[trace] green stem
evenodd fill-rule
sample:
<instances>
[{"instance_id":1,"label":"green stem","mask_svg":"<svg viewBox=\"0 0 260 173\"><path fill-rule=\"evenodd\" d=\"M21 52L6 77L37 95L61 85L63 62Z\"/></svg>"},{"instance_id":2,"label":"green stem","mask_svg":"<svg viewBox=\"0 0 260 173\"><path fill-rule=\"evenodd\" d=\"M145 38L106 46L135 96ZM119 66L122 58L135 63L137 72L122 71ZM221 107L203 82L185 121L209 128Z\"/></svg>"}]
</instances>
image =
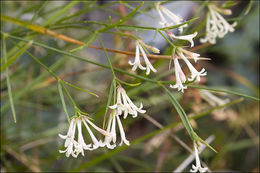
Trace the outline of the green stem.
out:
<instances>
[{"instance_id":1,"label":"green stem","mask_svg":"<svg viewBox=\"0 0 260 173\"><path fill-rule=\"evenodd\" d=\"M77 109L77 106L73 99L64 85L64 83L62 82L60 82L61 85L69 99L75 110L76 109ZM75 111L75 112L76 112L77 111Z\"/></svg>"},{"instance_id":2,"label":"green stem","mask_svg":"<svg viewBox=\"0 0 260 173\"><path fill-rule=\"evenodd\" d=\"M62 89L62 83L61 85L62 81L60 79L58 82L58 89L60 96L63 108L66 115L66 117L68 121L69 124L70 122L70 118L67 110L65 101Z\"/></svg>"},{"instance_id":3,"label":"green stem","mask_svg":"<svg viewBox=\"0 0 260 173\"><path fill-rule=\"evenodd\" d=\"M103 43L101 39L99 33L98 35L98 39L103 49L107 60L111 71L114 79L116 79L116 77L113 66L112 65L111 61L108 55Z\"/></svg>"}]
</instances>

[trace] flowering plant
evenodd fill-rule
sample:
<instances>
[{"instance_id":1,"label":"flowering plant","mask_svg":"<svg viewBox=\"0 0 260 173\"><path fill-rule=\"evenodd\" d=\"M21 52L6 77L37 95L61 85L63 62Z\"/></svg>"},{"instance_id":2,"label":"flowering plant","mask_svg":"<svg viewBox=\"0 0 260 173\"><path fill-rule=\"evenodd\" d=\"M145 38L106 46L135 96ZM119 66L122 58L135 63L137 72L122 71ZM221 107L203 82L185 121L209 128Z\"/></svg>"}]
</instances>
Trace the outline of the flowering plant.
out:
<instances>
[{"instance_id":1,"label":"flowering plant","mask_svg":"<svg viewBox=\"0 0 260 173\"><path fill-rule=\"evenodd\" d=\"M259 5L255 2L230 1L225 2L209 1L190 1L148 2L116 1L110 2L96 1L40 2L3 2L1 42L1 118L5 123L1 124L1 152L1 172L28 171L36 172L59 171L79 172L84 171L102 172L106 171L119 172L129 171L136 172L181 172L185 171L196 172L207 172L223 170L247 171L251 172L259 170L254 163L256 156L254 151L252 157L246 157L248 153L242 153L246 163L241 161L241 153L246 148L255 149L259 137L255 130L258 126L257 111L259 100L259 90L252 82L257 81L256 62L252 57L257 57L251 45L257 45L257 29L251 26L257 26L256 18ZM236 158L229 158L225 153L239 151ZM245 165L247 170L234 165Z\"/></svg>"}]
</instances>

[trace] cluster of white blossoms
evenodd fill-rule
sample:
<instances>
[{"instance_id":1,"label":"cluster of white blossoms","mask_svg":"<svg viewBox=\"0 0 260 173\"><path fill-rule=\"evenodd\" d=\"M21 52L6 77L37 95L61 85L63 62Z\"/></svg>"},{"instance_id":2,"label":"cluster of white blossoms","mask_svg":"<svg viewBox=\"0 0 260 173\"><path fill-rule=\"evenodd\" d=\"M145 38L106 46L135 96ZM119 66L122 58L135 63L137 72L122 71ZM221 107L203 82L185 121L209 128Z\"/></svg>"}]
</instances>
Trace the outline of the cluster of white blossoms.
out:
<instances>
[{"instance_id":1,"label":"cluster of white blossoms","mask_svg":"<svg viewBox=\"0 0 260 173\"><path fill-rule=\"evenodd\" d=\"M198 172L202 173L206 172L208 168L206 166L204 169L201 165L200 161L199 156L198 146L194 143L194 153L195 157L196 165L192 165L192 169L190 169L190 172L196 172L200 171Z\"/></svg>"},{"instance_id":2,"label":"cluster of white blossoms","mask_svg":"<svg viewBox=\"0 0 260 173\"><path fill-rule=\"evenodd\" d=\"M130 59L128 63L133 66L132 69L134 72L137 68L137 67L141 69L142 70L146 70L146 75L148 75L150 74L150 70L154 71L152 72L157 72L157 71L152 65L147 57L147 56L144 49L145 47L149 49L153 52L156 53L160 53L160 50L156 48L146 44L141 40L137 40L136 43L136 54L135 58L133 62ZM147 67L142 66L140 58L140 51L141 51L143 59L144 59L146 66Z\"/></svg>"},{"instance_id":3,"label":"cluster of white blossoms","mask_svg":"<svg viewBox=\"0 0 260 173\"><path fill-rule=\"evenodd\" d=\"M209 12L207 15L206 31L206 35L205 38L201 38L199 42L204 43L208 42L212 44L214 44L216 43L216 39L217 37L222 38L229 32L233 32L235 30L234 28L237 24L237 22L232 23L234 24L229 24L224 18L224 17L220 15L220 13L226 15L231 15L232 13L233 12L229 9L221 9L211 4L212 5L208 5L209 11Z\"/></svg>"},{"instance_id":4,"label":"cluster of white blossoms","mask_svg":"<svg viewBox=\"0 0 260 173\"><path fill-rule=\"evenodd\" d=\"M117 122L120 133L121 139L119 146L123 144L130 145L130 142L126 139L124 130L119 116L123 114L125 119L129 113L133 118L137 117L138 113L145 113L146 111L142 109L143 107L142 102L139 108L135 105L134 104L127 95L124 89L120 86L119 86L117 90L116 104L108 107L113 110L109 118L108 124L106 130L112 135L105 138L105 142L108 148L113 149L116 145L116 122ZM112 142L113 144L110 143Z\"/></svg>"},{"instance_id":5,"label":"cluster of white blossoms","mask_svg":"<svg viewBox=\"0 0 260 173\"><path fill-rule=\"evenodd\" d=\"M158 13L160 18L160 22L159 23L164 27L168 27L174 25L172 24L178 25L182 24L184 21L182 17L176 15L166 8L161 5L159 4L161 3L156 3L156 9ZM199 33L195 32L192 34L180 36L177 36L171 32L168 32L169 37L173 39L173 40L176 39L186 40L190 42L192 48L194 45L193 38L197 36L197 34ZM182 34L183 28L188 26L189 25L185 24L177 28ZM168 22L164 16L163 14L164 14L173 22Z\"/></svg>"},{"instance_id":6,"label":"cluster of white blossoms","mask_svg":"<svg viewBox=\"0 0 260 173\"><path fill-rule=\"evenodd\" d=\"M133 104L133 103L127 95L125 90L120 86L117 90L117 100L115 105L109 106L109 108L114 109L116 109L118 114L121 115L124 111L124 118L126 118L128 114L132 115L134 119L137 115L139 111L139 113L144 113L147 111L141 109L143 108L142 102L139 108Z\"/></svg>"},{"instance_id":7,"label":"cluster of white blossoms","mask_svg":"<svg viewBox=\"0 0 260 173\"><path fill-rule=\"evenodd\" d=\"M120 144L119 145L120 147L123 143L129 146L130 144L130 143L126 138L124 130L118 113L115 109L110 115L108 123L107 128L106 130L111 133L111 135L106 137L105 136L105 141L107 148L112 149L114 149L116 146L116 141L117 137L116 132L116 122L117 124L119 129L121 140ZM111 143L112 141L112 145Z\"/></svg>"},{"instance_id":8,"label":"cluster of white blossoms","mask_svg":"<svg viewBox=\"0 0 260 173\"><path fill-rule=\"evenodd\" d=\"M116 147L116 122L120 132L121 141L119 146L123 144L130 145L130 142L126 139L124 130L119 116L124 112L124 118L126 118L128 114L132 115L134 119L138 113L145 113L146 111L142 109L143 105L141 104L139 108L136 106L134 104L127 95L125 91L122 87L118 87L117 91L116 104L108 107L113 110L112 111L111 115L110 115L106 130L101 129L91 122L87 116L81 115L72 117L68 131L67 135L63 135L59 134L60 138L65 139L64 147L67 149L58 151L61 153L66 153L67 158L71 155L76 158L80 153L84 156L84 150L94 150L100 147L105 147L112 149ZM92 143L88 144L85 143L84 138L82 132L82 123L84 124L91 138ZM89 125L105 136L104 141L98 140L90 129ZM76 141L75 136L76 132L76 128L78 129L77 134L78 139Z\"/></svg>"},{"instance_id":9,"label":"cluster of white blossoms","mask_svg":"<svg viewBox=\"0 0 260 173\"><path fill-rule=\"evenodd\" d=\"M84 150L94 150L100 147L104 147L105 143L100 140L97 140L90 128L89 125L105 136L110 136L110 134L106 131L98 127L93 123L91 122L87 116L81 115L80 116L76 116L72 117L67 135L63 135L59 134L59 136L63 139L65 139L64 147L66 148L65 150L61 150L58 152L62 153L66 153L67 158L71 155L76 158L80 152L84 157ZM87 144L85 143L82 132L82 121L85 126L91 138L92 142L93 143ZM78 129L78 133L77 135L78 139L73 139L75 138L76 128Z\"/></svg>"},{"instance_id":10,"label":"cluster of white blossoms","mask_svg":"<svg viewBox=\"0 0 260 173\"><path fill-rule=\"evenodd\" d=\"M199 56L200 56L199 54L188 51L182 48L178 48L176 51L176 54L173 55L174 64L176 80L176 84L174 85L170 85L171 88L177 88L178 90L179 91L184 92L184 89L187 89L187 86L185 86L182 84L186 82L186 77L182 70L178 61L178 57L179 57L185 62L188 67L189 71L190 71L191 75L188 79L188 81L190 81L199 82L201 76L206 76L207 74L207 73L203 67L201 71L197 71L195 67L191 64L187 58L188 57L189 57L193 58L196 63Z\"/></svg>"},{"instance_id":11,"label":"cluster of white blossoms","mask_svg":"<svg viewBox=\"0 0 260 173\"><path fill-rule=\"evenodd\" d=\"M161 3L159 2L155 4L156 8L157 11L160 17L160 20L162 20L158 23L164 27L169 27L173 25L178 25L183 23L184 21L182 17L177 15L176 15L166 8L159 4ZM189 25L185 24L183 25L178 28L180 32L182 32L184 27L186 27ZM170 22L168 22L164 16L163 13L172 21Z\"/></svg>"}]
</instances>

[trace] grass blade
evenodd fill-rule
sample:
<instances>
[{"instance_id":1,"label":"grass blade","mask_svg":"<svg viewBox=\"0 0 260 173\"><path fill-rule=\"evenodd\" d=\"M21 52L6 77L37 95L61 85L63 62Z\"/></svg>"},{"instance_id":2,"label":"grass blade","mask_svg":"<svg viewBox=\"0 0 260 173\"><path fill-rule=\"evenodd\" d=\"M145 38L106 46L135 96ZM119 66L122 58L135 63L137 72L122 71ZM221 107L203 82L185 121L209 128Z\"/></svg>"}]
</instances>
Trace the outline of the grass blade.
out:
<instances>
[{"instance_id":1,"label":"grass blade","mask_svg":"<svg viewBox=\"0 0 260 173\"><path fill-rule=\"evenodd\" d=\"M15 124L17 120L16 119L16 114L13 100L12 93L11 84L9 76L8 66L7 65L5 69L6 75L7 85L9 100L10 105L12 114L13 116L13 117ZM4 59L5 63L7 63L6 50L5 40L5 36L3 36L2 41L2 56Z\"/></svg>"},{"instance_id":2,"label":"grass blade","mask_svg":"<svg viewBox=\"0 0 260 173\"><path fill-rule=\"evenodd\" d=\"M64 112L65 112L68 122L70 123L70 119L67 109L64 97L61 84L59 83L62 81L59 81L58 84L58 89L62 104Z\"/></svg>"},{"instance_id":3,"label":"grass blade","mask_svg":"<svg viewBox=\"0 0 260 173\"><path fill-rule=\"evenodd\" d=\"M181 119L183 124L192 140L194 140L193 136L194 132L187 116L185 112L176 99L169 91L165 86L161 85L161 86L168 96L170 101L173 105L178 113Z\"/></svg>"},{"instance_id":4,"label":"grass blade","mask_svg":"<svg viewBox=\"0 0 260 173\"><path fill-rule=\"evenodd\" d=\"M5 60L5 65L4 63L1 67L1 72L3 71L9 66L21 55L32 45L33 41L28 42L24 47L23 47L13 56L7 60L6 54L4 55L5 57L4 56Z\"/></svg>"}]
</instances>

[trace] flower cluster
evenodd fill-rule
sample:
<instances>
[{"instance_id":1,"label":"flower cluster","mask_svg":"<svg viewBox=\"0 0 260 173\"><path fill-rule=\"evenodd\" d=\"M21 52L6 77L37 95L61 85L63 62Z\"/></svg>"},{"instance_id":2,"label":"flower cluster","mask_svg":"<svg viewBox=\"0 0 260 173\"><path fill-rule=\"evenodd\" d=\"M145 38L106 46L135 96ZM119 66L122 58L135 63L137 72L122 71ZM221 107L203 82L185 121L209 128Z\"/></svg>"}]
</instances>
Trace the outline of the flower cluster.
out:
<instances>
[{"instance_id":1,"label":"flower cluster","mask_svg":"<svg viewBox=\"0 0 260 173\"><path fill-rule=\"evenodd\" d=\"M188 78L188 81L192 81L199 82L200 80L200 76L204 76L207 74L204 68L200 71L197 71L193 65L191 64L187 58L188 57L192 58L196 63L199 58L197 57L201 56L199 54L188 51L182 48L177 48L176 53L177 51L177 53L173 55L174 69L175 67L176 84L174 85L170 85L171 88L177 88L178 90L179 91L184 92L184 89L188 88L182 84L186 82L186 79L187 81L185 74L184 74L178 61L178 58L182 59L185 62L189 69L191 73L191 77ZM160 17L160 24L164 26L164 27L168 27L173 23L168 23L163 14L164 14L169 18L170 18L172 22L176 25L182 24L184 20L179 16L176 15L158 3L156 5L156 9ZM197 36L197 31L192 34L187 35L179 36L174 35L171 31L165 31L172 40L176 39L180 39L189 41L191 44L190 48L194 46L194 43L193 38ZM178 28L180 32L182 32L184 27L185 27L189 26L186 24L179 26Z\"/></svg>"},{"instance_id":2,"label":"flower cluster","mask_svg":"<svg viewBox=\"0 0 260 173\"><path fill-rule=\"evenodd\" d=\"M133 66L132 69L134 72L137 68L138 67L142 70L146 70L146 75L148 75L150 74L150 70L154 71L152 72L157 72L157 71L152 65L147 57L146 52L145 54L144 47L145 47L151 50L155 53L159 53L160 51L160 50L154 47L148 45L144 43L142 42L144 41L138 40L136 42L136 54L134 62L133 63L130 59L128 63ZM142 66L141 64L140 55L140 51L141 51L143 59L144 59L146 66L147 67Z\"/></svg>"},{"instance_id":3,"label":"flower cluster","mask_svg":"<svg viewBox=\"0 0 260 173\"><path fill-rule=\"evenodd\" d=\"M117 137L116 132L116 122L118 125L119 131L120 133L121 141L119 145L120 147L124 142L124 144L129 145L130 145L130 143L126 138L124 130L118 113L115 109L115 111L112 111L111 116L110 114L108 125L106 130L111 133L111 135L106 137L105 136L105 141L107 148L112 149L116 147L116 141ZM110 143L112 142L113 144Z\"/></svg>"},{"instance_id":4,"label":"flower cluster","mask_svg":"<svg viewBox=\"0 0 260 173\"><path fill-rule=\"evenodd\" d=\"M63 139L65 139L64 147L66 148L65 150L61 150L58 152L62 153L66 153L67 158L71 155L76 158L80 152L84 157L84 150L94 150L100 147L104 147L105 143L100 140L97 140L90 128L89 125L105 136L110 136L110 134L106 131L98 127L93 123L91 122L87 116L81 115L80 116L76 116L72 117L67 135L63 135L59 134L59 136ZM92 142L93 143L87 144L85 143L82 132L82 123L84 124L91 138ZM77 140L73 138L75 138L76 128L78 129L78 135L77 133L78 138Z\"/></svg>"},{"instance_id":5,"label":"flower cluster","mask_svg":"<svg viewBox=\"0 0 260 173\"><path fill-rule=\"evenodd\" d=\"M212 5L208 5L209 11L209 12L207 15L206 31L206 35L205 38L201 38L199 42L204 43L208 42L212 44L214 44L216 43L216 39L217 37L222 38L229 32L233 32L234 31L234 27L238 24L235 22L233 24L229 24L224 18L224 17L219 14L231 15L232 13L233 12L229 9L221 9L211 4Z\"/></svg>"},{"instance_id":6,"label":"flower cluster","mask_svg":"<svg viewBox=\"0 0 260 173\"><path fill-rule=\"evenodd\" d=\"M199 55L200 56L199 54L188 51L182 48L178 48L178 50L176 50L177 53L173 55L174 64L176 80L176 84L174 85L170 85L171 88L177 88L178 90L179 91L184 92L184 89L187 89L187 86L185 86L182 84L186 82L186 77L182 70L178 61L178 57L179 57L185 62L189 69L191 73L191 75L188 79L188 81L192 81L199 82L201 76L206 76L207 73L203 67L201 71L197 71L195 67L190 63L186 56L193 58L196 63Z\"/></svg>"},{"instance_id":7,"label":"flower cluster","mask_svg":"<svg viewBox=\"0 0 260 173\"><path fill-rule=\"evenodd\" d=\"M117 92L117 100L115 105L109 106L109 108L114 109L116 109L118 114L121 115L124 111L124 118L126 118L128 114L132 115L134 119L136 117L138 112L140 113L144 113L147 111L143 110L142 111L143 105L141 104L139 108L133 104L133 103L127 95L125 90L121 87L118 87Z\"/></svg>"},{"instance_id":8,"label":"flower cluster","mask_svg":"<svg viewBox=\"0 0 260 173\"><path fill-rule=\"evenodd\" d=\"M67 149L58 151L61 153L66 153L67 158L71 155L76 158L80 153L84 156L84 150L94 150L100 147L105 147L112 149L116 147L116 122L120 132L121 141L119 146L123 144L130 145L130 142L126 139L124 130L119 116L123 113L125 119L129 113L133 118L137 116L138 112L141 113L145 113L146 111L142 109L143 105L141 104L139 108L133 104L133 103L127 95L125 91L122 87L118 87L117 91L116 104L108 107L113 110L112 111L111 115L108 122L106 130L100 128L90 121L88 117L80 114L79 116L73 116L71 120L67 135L63 135L59 134L60 137L65 140L64 147ZM92 143L88 144L85 143L82 132L82 123L84 124L90 136ZM105 136L104 141L97 139L89 127L91 126L103 135ZM78 129L77 134L77 140L75 139L76 129Z\"/></svg>"},{"instance_id":9,"label":"flower cluster","mask_svg":"<svg viewBox=\"0 0 260 173\"><path fill-rule=\"evenodd\" d=\"M121 139L119 146L123 144L130 145L130 142L126 139L124 130L119 116L124 113L124 118L126 118L128 114L132 115L134 119L136 117L137 117L138 112L141 113L145 113L146 111L142 109L143 107L142 103L139 108L133 104L133 103L127 95L124 89L120 86L119 86L117 90L116 104L108 107L113 110L109 118L108 124L106 129L111 135L106 137L105 140L106 146L111 149L113 149L116 145L116 122L117 122L120 133ZM112 142L113 144L110 143Z\"/></svg>"},{"instance_id":10,"label":"flower cluster","mask_svg":"<svg viewBox=\"0 0 260 173\"><path fill-rule=\"evenodd\" d=\"M169 27L173 25L173 24L178 25L182 24L184 21L182 17L177 15L176 15L166 8L161 5L160 6L160 2L158 3L156 3L156 9L160 17L160 25L162 25L164 27ZM178 28L180 32L182 32L184 27L186 27L189 25L185 24L183 25ZM168 22L165 18L163 14L164 13L171 21L172 22Z\"/></svg>"},{"instance_id":11,"label":"flower cluster","mask_svg":"<svg viewBox=\"0 0 260 173\"><path fill-rule=\"evenodd\" d=\"M159 23L164 27L168 27L172 25L172 24L179 25L183 23L184 21L181 16L178 16L173 13L169 10L158 3L156 5L156 9L158 13L160 18L160 22ZM191 43L191 47L195 46L194 45L193 38L199 33L195 32L192 34L180 36L176 36L176 35L170 32L168 32L169 37L174 40L175 39L187 40L188 41ZM184 24L179 27L178 28L181 34L183 32L183 28L189 26L186 24ZM163 14L165 14L172 22L168 23Z\"/></svg>"}]
</instances>

